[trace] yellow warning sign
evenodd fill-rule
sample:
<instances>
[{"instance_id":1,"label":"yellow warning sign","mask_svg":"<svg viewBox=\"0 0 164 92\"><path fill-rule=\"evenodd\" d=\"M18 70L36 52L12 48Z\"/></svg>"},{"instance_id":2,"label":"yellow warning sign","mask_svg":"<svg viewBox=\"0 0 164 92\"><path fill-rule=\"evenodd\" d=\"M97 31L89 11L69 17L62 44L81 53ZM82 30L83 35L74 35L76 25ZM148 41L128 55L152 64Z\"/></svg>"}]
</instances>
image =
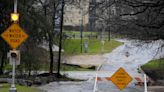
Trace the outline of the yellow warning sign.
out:
<instances>
[{"instance_id":1,"label":"yellow warning sign","mask_svg":"<svg viewBox=\"0 0 164 92\"><path fill-rule=\"evenodd\" d=\"M111 81L121 90L122 90L132 81L132 77L122 68L121 68L117 70L111 78Z\"/></svg>"},{"instance_id":2,"label":"yellow warning sign","mask_svg":"<svg viewBox=\"0 0 164 92\"><path fill-rule=\"evenodd\" d=\"M28 38L28 36L23 30L17 23L13 23L6 31L1 34L1 37L14 49L15 49L24 41Z\"/></svg>"}]
</instances>

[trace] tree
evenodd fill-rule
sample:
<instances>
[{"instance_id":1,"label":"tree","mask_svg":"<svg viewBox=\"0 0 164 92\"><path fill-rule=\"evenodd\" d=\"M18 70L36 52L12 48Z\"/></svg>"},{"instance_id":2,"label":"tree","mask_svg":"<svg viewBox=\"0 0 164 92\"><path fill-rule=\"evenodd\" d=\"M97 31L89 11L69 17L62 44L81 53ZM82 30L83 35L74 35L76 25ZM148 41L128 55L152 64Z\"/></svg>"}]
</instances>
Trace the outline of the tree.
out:
<instances>
[{"instance_id":1,"label":"tree","mask_svg":"<svg viewBox=\"0 0 164 92\"><path fill-rule=\"evenodd\" d=\"M50 57L51 61L50 62L50 66L49 73L51 74L53 73L54 61L53 57L54 57L52 49L53 44L56 43L56 45L59 45L58 61L58 67L57 69L58 77L61 77L59 76L60 74L60 69L61 53L62 45L63 37L62 39L63 33L62 34L63 21L64 9L65 3L70 4L74 4L72 3L76 1L72 0L51 0L53 1L48 0L44 2L40 0L39 1L42 6L42 8L41 8L44 12L44 14L49 21L49 25L50 23L53 27L52 29L48 30L46 30L46 31L48 35L47 35L49 46L50 53ZM60 30L59 31L55 29L57 29L57 24L61 25L60 26ZM56 38L56 40L53 39ZM50 21L49 19L51 19Z\"/></svg>"},{"instance_id":2,"label":"tree","mask_svg":"<svg viewBox=\"0 0 164 92\"><path fill-rule=\"evenodd\" d=\"M119 17L116 14L116 1L114 0L105 0L95 1L96 0L90 2L89 13L90 20L91 20L95 23L90 24L93 26L98 27L93 29L98 29L103 31L107 31L108 33L108 40L110 40L110 34L111 30L114 30L115 28L116 22L117 24L116 19ZM102 35L104 34L102 31Z\"/></svg>"},{"instance_id":3,"label":"tree","mask_svg":"<svg viewBox=\"0 0 164 92\"><path fill-rule=\"evenodd\" d=\"M164 21L164 16L163 18L164 12L164 1L162 0L118 0L118 2L116 2L120 5L120 9L124 11L125 12L121 12L120 15L122 22L124 19L124 26L126 30L124 30L124 33L129 34L127 35L131 38L145 40L153 40L164 39L164 35L163 33L164 25L163 27ZM126 16L126 18L135 17L134 19L125 19ZM122 28L123 28L123 26L119 26ZM129 10L127 11L124 10Z\"/></svg>"},{"instance_id":4,"label":"tree","mask_svg":"<svg viewBox=\"0 0 164 92\"><path fill-rule=\"evenodd\" d=\"M92 15L94 16L96 21L95 22L100 20L105 24L106 24L108 30L110 29L111 32L118 35L128 37L133 39L148 40L154 40L163 39L164 37L163 31L164 17L163 18L164 10L164 1L162 0L102 0L100 1L94 1L95 5L94 3L90 8L91 14L93 10L94 11ZM112 9L115 8L115 14L111 13L113 12Z\"/></svg>"},{"instance_id":5,"label":"tree","mask_svg":"<svg viewBox=\"0 0 164 92\"><path fill-rule=\"evenodd\" d=\"M0 21L1 19L0 24L0 33L2 33L5 29L6 31L6 29L10 23L10 16L9 16L12 9L11 7L12 3L9 3L5 0L1 0L0 3L0 12L1 10L0 15ZM1 57L0 62L0 75L3 74L4 64L5 64L7 52L9 48L5 41L1 38L0 39L0 59ZM6 8L4 7L8 7L7 11Z\"/></svg>"},{"instance_id":6,"label":"tree","mask_svg":"<svg viewBox=\"0 0 164 92\"><path fill-rule=\"evenodd\" d=\"M52 48L54 43L54 38L53 34L56 34L54 33L55 31L55 20L59 17L55 15L57 14L55 13L59 12L58 8L60 5L60 4L59 0L45 1L44 2L41 0L39 0L39 4L40 3L42 7L41 10L43 10L44 16L45 16L48 21L49 19L49 24L52 25L51 29L45 30L46 34L47 34L46 36L49 46L50 61L50 65L49 72L51 74L53 73L54 61L54 56Z\"/></svg>"}]
</instances>

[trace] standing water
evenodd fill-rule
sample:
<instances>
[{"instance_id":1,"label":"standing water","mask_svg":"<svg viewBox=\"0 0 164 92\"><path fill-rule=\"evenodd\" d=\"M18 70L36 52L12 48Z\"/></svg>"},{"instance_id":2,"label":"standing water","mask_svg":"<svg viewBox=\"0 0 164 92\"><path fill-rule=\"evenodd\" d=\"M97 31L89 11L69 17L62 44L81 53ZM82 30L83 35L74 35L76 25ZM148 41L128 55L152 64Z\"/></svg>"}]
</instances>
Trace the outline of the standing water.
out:
<instances>
[{"instance_id":1,"label":"standing water","mask_svg":"<svg viewBox=\"0 0 164 92\"><path fill-rule=\"evenodd\" d=\"M133 77L133 78L137 76L142 77L142 74L140 74L137 72L137 68L142 65L153 59L157 59L163 56L164 56L164 53L161 51L164 49L159 49L164 43L162 40L160 40L153 42L148 43L144 43L133 41L128 41L122 40L123 43L124 41L124 45L121 46L112 51L111 53L103 55L106 59L105 64L104 62L100 70L101 71L108 71L106 72L102 72L98 73L98 77L111 77L115 71L119 69L121 67L123 67L128 74ZM94 84L94 80L88 80L90 81L78 82L63 82L57 83L59 82L53 82L47 85L40 87L40 89L42 89L46 91L47 92L89 92L93 92ZM103 82L97 82L97 91L95 92L144 92L143 88L139 88L139 89L135 86L134 85L134 79L133 82L128 85L125 89L121 91L110 81L106 82L102 81ZM96 73L96 72L93 71L92 74L90 71L86 76L95 77ZM75 74L76 79L78 75L79 78L85 76L84 74L82 74L83 72L79 72L80 74L80 75ZM85 74L86 73L88 72L84 72Z\"/></svg>"}]
</instances>

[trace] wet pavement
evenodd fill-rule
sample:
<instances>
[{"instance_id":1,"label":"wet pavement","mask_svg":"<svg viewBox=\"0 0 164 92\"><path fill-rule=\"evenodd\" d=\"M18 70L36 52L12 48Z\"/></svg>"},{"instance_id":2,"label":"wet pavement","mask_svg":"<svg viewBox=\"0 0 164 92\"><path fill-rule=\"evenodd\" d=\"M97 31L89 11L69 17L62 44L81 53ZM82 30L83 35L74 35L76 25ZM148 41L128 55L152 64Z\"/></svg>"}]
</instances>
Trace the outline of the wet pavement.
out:
<instances>
[{"instance_id":1,"label":"wet pavement","mask_svg":"<svg viewBox=\"0 0 164 92\"><path fill-rule=\"evenodd\" d=\"M97 92L145 92L143 91L143 87L134 86L137 81L136 82L135 77L138 77L142 79L143 81L143 74L139 73L138 72L137 68L138 68L142 65L155 58L159 58L159 57L164 55L164 53L159 52L158 49L158 48L163 42L159 40L159 41L151 43L145 44L129 41L122 41L126 43L125 44L117 48L110 53L102 56L103 58L101 62L96 61L96 58L90 58L87 60L83 55L84 59L82 58L79 59L86 61L83 64L92 64L90 63L95 64L89 60L93 59L91 60L94 61L94 60L100 64L102 64L102 66L98 72L94 71L79 71L71 72L73 71L66 72L62 72L62 74L66 74L67 76L72 78L83 79L87 80L88 81L80 82L53 82L47 85L39 87L41 89L46 91L47 92L93 92L94 86L94 80L97 73L98 77L104 78L105 77L110 77L121 67L123 67L127 73L131 76L132 76L133 80L126 88L120 91L111 81L98 81L97 84ZM77 64L81 64L83 63L78 62L78 57L76 57L77 59ZM75 63L76 59L74 59L73 63ZM127 51L129 55L125 55L127 54ZM158 54L156 53L158 50Z\"/></svg>"},{"instance_id":2,"label":"wet pavement","mask_svg":"<svg viewBox=\"0 0 164 92\"><path fill-rule=\"evenodd\" d=\"M93 92L94 82L92 81L88 82L89 81L85 82L53 82L49 84L42 87L39 88L46 91L44 92ZM97 91L95 92L142 92L144 91L140 90L144 88L137 87L137 88L133 86L128 86L128 87L121 91L114 85L112 84L114 83L108 82L102 82L98 83Z\"/></svg>"}]
</instances>

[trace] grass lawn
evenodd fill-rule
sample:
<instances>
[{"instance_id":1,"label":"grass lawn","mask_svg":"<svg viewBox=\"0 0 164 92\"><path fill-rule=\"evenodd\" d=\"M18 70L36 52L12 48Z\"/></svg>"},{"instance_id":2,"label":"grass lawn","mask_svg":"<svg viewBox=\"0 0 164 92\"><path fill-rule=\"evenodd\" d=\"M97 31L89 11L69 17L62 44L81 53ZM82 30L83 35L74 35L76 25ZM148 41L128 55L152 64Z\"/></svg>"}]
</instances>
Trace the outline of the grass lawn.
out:
<instances>
[{"instance_id":1,"label":"grass lawn","mask_svg":"<svg viewBox=\"0 0 164 92\"><path fill-rule=\"evenodd\" d=\"M87 42L88 42L88 53L85 54L88 54L100 54L101 52L101 41L96 39L88 39L90 40L83 39L83 53L81 53L81 40L79 39L66 39L64 43L64 47L63 45L65 52L65 54L70 55L84 54L84 43ZM123 43L113 40L109 41L105 41L104 48L104 53L108 53L112 51L114 49L122 44Z\"/></svg>"},{"instance_id":2,"label":"grass lawn","mask_svg":"<svg viewBox=\"0 0 164 92\"><path fill-rule=\"evenodd\" d=\"M142 66L142 68L147 69L164 69L164 59L160 59L156 60L153 60L146 64Z\"/></svg>"},{"instance_id":3,"label":"grass lawn","mask_svg":"<svg viewBox=\"0 0 164 92\"><path fill-rule=\"evenodd\" d=\"M164 74L163 76L164 72L164 57L163 59L153 60L146 64L142 66L142 68L146 74L154 80L156 81L157 80L164 80Z\"/></svg>"},{"instance_id":4,"label":"grass lawn","mask_svg":"<svg viewBox=\"0 0 164 92\"><path fill-rule=\"evenodd\" d=\"M64 31L65 34L70 35L74 35L72 34L79 35L80 35L80 31ZM90 35L91 33L91 32L83 32L83 35ZM97 32L93 32L92 31L92 35L95 35L96 33Z\"/></svg>"},{"instance_id":5,"label":"grass lawn","mask_svg":"<svg viewBox=\"0 0 164 92\"><path fill-rule=\"evenodd\" d=\"M75 38L80 38L81 34L81 32L79 31L64 31L63 33L71 37L74 37L75 35ZM83 34L83 38L89 38L87 37L92 35L93 37L98 36L96 37L100 37L100 34L102 33L98 32L93 32L83 31L82 34ZM104 32L105 39L106 38L108 38L108 32Z\"/></svg>"},{"instance_id":6,"label":"grass lawn","mask_svg":"<svg viewBox=\"0 0 164 92\"><path fill-rule=\"evenodd\" d=\"M17 85L16 88L17 88L17 92L40 92L38 89L30 87L23 86ZM0 92L9 92L10 84L0 84L1 85L0 88Z\"/></svg>"}]
</instances>

